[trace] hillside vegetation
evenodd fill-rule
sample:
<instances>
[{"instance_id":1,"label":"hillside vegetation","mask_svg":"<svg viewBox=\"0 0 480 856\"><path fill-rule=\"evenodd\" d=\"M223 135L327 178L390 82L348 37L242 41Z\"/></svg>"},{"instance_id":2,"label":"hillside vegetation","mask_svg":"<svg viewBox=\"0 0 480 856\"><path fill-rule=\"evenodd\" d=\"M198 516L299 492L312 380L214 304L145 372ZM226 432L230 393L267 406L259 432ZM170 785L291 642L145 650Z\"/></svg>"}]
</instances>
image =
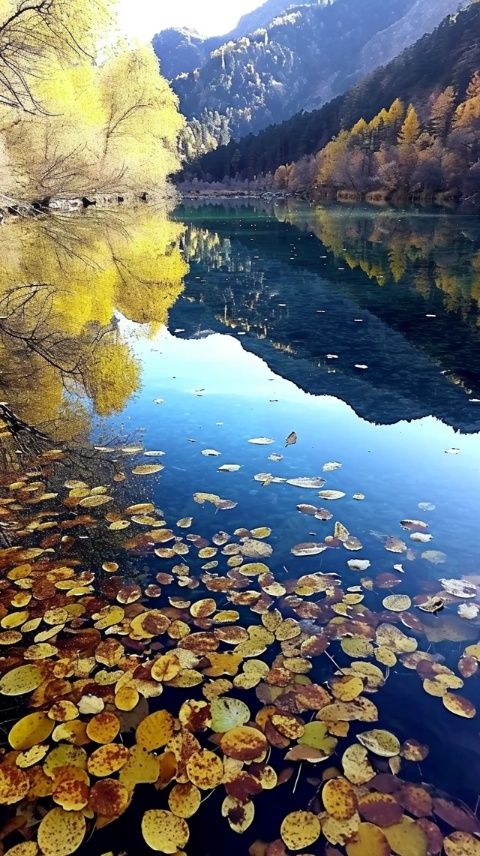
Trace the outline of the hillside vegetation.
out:
<instances>
[{"instance_id":1,"label":"hillside vegetation","mask_svg":"<svg viewBox=\"0 0 480 856\"><path fill-rule=\"evenodd\" d=\"M156 37L154 44L163 70L172 80L172 85L180 100L181 109L189 123L183 144L184 153L189 161L221 144L288 119L299 111L316 109L353 86L356 82L379 65L387 62L441 22L444 16L467 4L468 0L317 0L293 3L282 0L273 0L243 19L236 31L222 38L203 41L190 32L169 31Z\"/></svg>"},{"instance_id":2,"label":"hillside vegetation","mask_svg":"<svg viewBox=\"0 0 480 856\"><path fill-rule=\"evenodd\" d=\"M362 195L377 190L386 194L420 192L470 195L476 192L479 153L480 123L479 79L480 5L476 2L468 10L447 18L431 35L426 36L386 66L379 69L347 93L312 114L299 114L287 122L206 155L186 173L189 178L223 181L235 178L251 181L257 180L262 186L280 188L313 195L331 190L343 190Z\"/></svg>"}]
</instances>

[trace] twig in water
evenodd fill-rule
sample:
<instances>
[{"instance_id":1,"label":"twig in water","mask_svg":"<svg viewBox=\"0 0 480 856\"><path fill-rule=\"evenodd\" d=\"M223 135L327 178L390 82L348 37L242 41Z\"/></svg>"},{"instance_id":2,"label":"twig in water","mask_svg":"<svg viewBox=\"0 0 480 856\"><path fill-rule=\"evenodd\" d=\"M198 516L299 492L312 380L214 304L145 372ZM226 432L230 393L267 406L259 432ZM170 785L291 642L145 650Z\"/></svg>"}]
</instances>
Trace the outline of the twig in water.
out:
<instances>
[{"instance_id":1,"label":"twig in water","mask_svg":"<svg viewBox=\"0 0 480 856\"><path fill-rule=\"evenodd\" d=\"M301 774L303 763L300 763L297 775L294 783L293 790L292 792L295 793Z\"/></svg>"}]
</instances>

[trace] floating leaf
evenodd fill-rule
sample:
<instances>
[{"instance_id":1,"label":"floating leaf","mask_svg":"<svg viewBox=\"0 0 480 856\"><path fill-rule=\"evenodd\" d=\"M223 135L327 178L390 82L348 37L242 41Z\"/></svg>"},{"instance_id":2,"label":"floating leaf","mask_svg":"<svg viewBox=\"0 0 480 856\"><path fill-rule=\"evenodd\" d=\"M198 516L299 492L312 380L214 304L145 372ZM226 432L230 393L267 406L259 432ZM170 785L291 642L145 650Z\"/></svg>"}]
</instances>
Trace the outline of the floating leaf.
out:
<instances>
[{"instance_id":1,"label":"floating leaf","mask_svg":"<svg viewBox=\"0 0 480 856\"><path fill-rule=\"evenodd\" d=\"M229 697L224 698L218 698L213 700L210 707L212 720L211 727L216 733L225 733L237 726L246 724L250 719L250 711L247 705L241 700Z\"/></svg>"},{"instance_id":2,"label":"floating leaf","mask_svg":"<svg viewBox=\"0 0 480 856\"><path fill-rule=\"evenodd\" d=\"M442 696L442 701L445 708L450 712L464 718L473 718L476 714L476 708L469 700L462 696L453 694L446 691Z\"/></svg>"},{"instance_id":3,"label":"floating leaf","mask_svg":"<svg viewBox=\"0 0 480 856\"><path fill-rule=\"evenodd\" d=\"M48 714L44 712L36 712L25 716L16 722L9 732L8 738L9 742L13 749L24 751L39 743L44 742L50 735L54 727L54 722L48 718Z\"/></svg>"},{"instance_id":4,"label":"floating leaf","mask_svg":"<svg viewBox=\"0 0 480 856\"><path fill-rule=\"evenodd\" d=\"M223 801L221 810L222 816L226 817L230 826L236 833L241 834L247 830L253 822L255 814L255 808L253 802L241 800L229 795Z\"/></svg>"},{"instance_id":5,"label":"floating leaf","mask_svg":"<svg viewBox=\"0 0 480 856\"><path fill-rule=\"evenodd\" d=\"M283 819L280 830L281 837L288 849L295 851L301 850L315 843L321 835L321 826L319 818L311 812L307 811L295 811L290 813Z\"/></svg>"},{"instance_id":6,"label":"floating leaf","mask_svg":"<svg viewBox=\"0 0 480 856\"><path fill-rule=\"evenodd\" d=\"M305 543L298 544L291 548L292 555L299 557L307 556L311 556L318 555L327 550L327 546L325 544L316 542L309 542Z\"/></svg>"},{"instance_id":7,"label":"floating leaf","mask_svg":"<svg viewBox=\"0 0 480 856\"><path fill-rule=\"evenodd\" d=\"M343 778L333 778L325 783L322 792L322 800L328 814L340 821L346 821L356 813L358 804L356 795L351 783Z\"/></svg>"},{"instance_id":8,"label":"floating leaf","mask_svg":"<svg viewBox=\"0 0 480 856\"><path fill-rule=\"evenodd\" d=\"M225 733L220 741L221 748L225 755L238 760L246 761L256 759L266 750L268 745L265 736L257 729L250 726L236 726Z\"/></svg>"},{"instance_id":9,"label":"floating leaf","mask_svg":"<svg viewBox=\"0 0 480 856\"><path fill-rule=\"evenodd\" d=\"M91 495L93 496L88 496L80 500L79 505L83 507L89 508L93 508L101 506L109 503L113 501L113 498L107 495Z\"/></svg>"},{"instance_id":10,"label":"floating leaf","mask_svg":"<svg viewBox=\"0 0 480 856\"><path fill-rule=\"evenodd\" d=\"M411 605L411 598L407 595L403 595L400 594L396 595L390 595L384 598L383 603L384 608L394 612L401 612L409 609Z\"/></svg>"},{"instance_id":11,"label":"floating leaf","mask_svg":"<svg viewBox=\"0 0 480 856\"><path fill-rule=\"evenodd\" d=\"M329 501L338 500L345 497L345 493L337 490L321 490L318 495L323 499Z\"/></svg>"},{"instance_id":12,"label":"floating leaf","mask_svg":"<svg viewBox=\"0 0 480 856\"><path fill-rule=\"evenodd\" d=\"M444 839L443 844L446 856L480 856L480 840L468 832L457 831L452 833Z\"/></svg>"},{"instance_id":13,"label":"floating leaf","mask_svg":"<svg viewBox=\"0 0 480 856\"><path fill-rule=\"evenodd\" d=\"M298 478L287 479L287 484L297 487L305 489L317 489L321 487L325 484L325 480L320 477L296 477Z\"/></svg>"},{"instance_id":14,"label":"floating leaf","mask_svg":"<svg viewBox=\"0 0 480 856\"><path fill-rule=\"evenodd\" d=\"M224 767L221 759L211 751L207 750L200 750L192 753L188 759L186 767L188 777L191 783L201 790L209 790L218 786L222 781L224 774Z\"/></svg>"},{"instance_id":15,"label":"floating leaf","mask_svg":"<svg viewBox=\"0 0 480 856\"><path fill-rule=\"evenodd\" d=\"M392 851L399 856L426 856L427 852L427 837L423 829L415 822L405 816L399 823L386 827L383 831Z\"/></svg>"},{"instance_id":16,"label":"floating leaf","mask_svg":"<svg viewBox=\"0 0 480 856\"><path fill-rule=\"evenodd\" d=\"M186 818L190 818L198 811L201 801L201 792L196 786L190 783L176 784L169 793L168 801L169 807L173 814L179 817Z\"/></svg>"},{"instance_id":17,"label":"floating leaf","mask_svg":"<svg viewBox=\"0 0 480 856\"><path fill-rule=\"evenodd\" d=\"M361 744L374 753L382 757L392 757L400 753L400 743L397 737L390 732L382 729L374 729L372 730L358 734L357 737Z\"/></svg>"},{"instance_id":18,"label":"floating leaf","mask_svg":"<svg viewBox=\"0 0 480 856\"><path fill-rule=\"evenodd\" d=\"M375 772L368 760L368 756L367 749L363 746L356 744L352 744L345 751L342 757L342 764L345 776L353 785L362 785L368 782L375 776Z\"/></svg>"},{"instance_id":19,"label":"floating leaf","mask_svg":"<svg viewBox=\"0 0 480 856\"><path fill-rule=\"evenodd\" d=\"M155 474L163 470L164 466L160 464L145 464L143 465L139 465L132 469L132 474L141 476Z\"/></svg>"},{"instance_id":20,"label":"floating leaf","mask_svg":"<svg viewBox=\"0 0 480 856\"><path fill-rule=\"evenodd\" d=\"M91 790L89 800L89 808L102 817L114 818L120 816L127 808L129 804L131 795L125 785L115 779L107 779L96 782Z\"/></svg>"},{"instance_id":21,"label":"floating leaf","mask_svg":"<svg viewBox=\"0 0 480 856\"><path fill-rule=\"evenodd\" d=\"M175 854L188 843L189 835L189 830L186 821L169 811L160 809L153 809L144 813L141 824L142 834L147 845L153 850L166 854Z\"/></svg>"},{"instance_id":22,"label":"floating leaf","mask_svg":"<svg viewBox=\"0 0 480 856\"><path fill-rule=\"evenodd\" d=\"M153 713L146 717L138 726L136 732L136 740L139 745L149 751L155 750L164 746L168 743L174 734L175 726L175 721L172 715L166 710L161 710Z\"/></svg>"},{"instance_id":23,"label":"floating leaf","mask_svg":"<svg viewBox=\"0 0 480 856\"><path fill-rule=\"evenodd\" d=\"M292 431L287 437L285 441L285 447L296 444L298 439L297 435L295 431Z\"/></svg>"},{"instance_id":24,"label":"floating leaf","mask_svg":"<svg viewBox=\"0 0 480 856\"><path fill-rule=\"evenodd\" d=\"M369 823L361 823L356 831L354 836L346 845L347 856L390 856L390 846L383 832L379 827Z\"/></svg>"},{"instance_id":25,"label":"floating leaf","mask_svg":"<svg viewBox=\"0 0 480 856\"><path fill-rule=\"evenodd\" d=\"M85 835L86 823L82 811L66 811L59 806L50 810L42 820L38 829L38 844L44 856L68 856L76 851L80 846Z\"/></svg>"},{"instance_id":26,"label":"floating leaf","mask_svg":"<svg viewBox=\"0 0 480 856\"><path fill-rule=\"evenodd\" d=\"M30 781L26 773L14 765L1 764L0 767L0 805L12 805L22 800L28 793L30 786Z\"/></svg>"},{"instance_id":27,"label":"floating leaf","mask_svg":"<svg viewBox=\"0 0 480 856\"><path fill-rule=\"evenodd\" d=\"M20 696L31 692L41 685L43 678L41 670L37 667L33 665L22 665L6 673L0 680L0 694L8 696Z\"/></svg>"},{"instance_id":28,"label":"floating leaf","mask_svg":"<svg viewBox=\"0 0 480 856\"><path fill-rule=\"evenodd\" d=\"M321 751L326 758L335 751L337 744L337 739L328 735L326 722L315 721L306 724L304 728L303 734L299 737L298 741L300 745L312 748Z\"/></svg>"}]
</instances>

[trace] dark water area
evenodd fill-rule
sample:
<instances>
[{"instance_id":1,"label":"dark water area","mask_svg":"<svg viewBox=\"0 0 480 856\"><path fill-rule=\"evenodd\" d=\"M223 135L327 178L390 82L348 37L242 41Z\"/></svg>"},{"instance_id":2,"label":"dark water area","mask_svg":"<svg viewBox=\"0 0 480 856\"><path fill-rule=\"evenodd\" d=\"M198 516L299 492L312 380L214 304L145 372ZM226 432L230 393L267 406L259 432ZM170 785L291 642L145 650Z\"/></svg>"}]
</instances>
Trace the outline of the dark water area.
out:
<instances>
[{"instance_id":1,"label":"dark water area","mask_svg":"<svg viewBox=\"0 0 480 856\"><path fill-rule=\"evenodd\" d=\"M168 221L148 214L140 225L117 228L102 245L100 238L107 226L85 217L81 234L74 232L77 261L58 267L58 234L41 235L43 251L23 266L16 279L53 283L47 306L55 308L57 326L42 341L55 345L56 363L43 370L45 343L35 351L35 372L26 373L14 410L27 422L48 428L44 390L58 390L47 403L52 425L60 424L59 444L81 434L103 454L123 455L123 469L160 462L164 469L148 478L118 482L125 504L150 501L180 541L197 532L208 547L222 531L240 543L253 529L266 528L272 555L244 560L265 562L273 578L264 580L272 607L299 622L305 637L331 633L342 619L352 622L348 635L375 643L350 655L334 637L326 654L314 658L307 679L321 685L361 660L383 670L382 686L367 686L366 696L379 708L377 724L352 721L347 735L338 733L338 748L321 763L296 762L286 783L253 797L256 818L241 836L221 816L225 791L218 787L189 821L190 842L178 851L194 855L247 854L255 840L275 841L284 815L297 810L323 812L320 796L323 770L341 767L342 752L363 732L376 727L429 746L429 755L418 762L373 754L376 773L394 773L474 811L480 791L479 727L480 689L477 674L464 678L458 661L480 637L480 529L478 525L480 469L480 220L473 217L297 205L238 204L182 204ZM168 809L168 791L141 784L127 813L82 844L79 854L151 853L138 831L145 810ZM127 557L117 548L126 579L146 585L184 561L193 580L225 575L234 568L218 550L211 567L190 543L189 554L159 556L136 545ZM156 608L175 608L175 601L217 596L217 609L238 609L240 627L262 624L262 612L186 583L179 570L170 600L154 602ZM289 600L300 576L334 574L344 594L322 606L324 590L303 594L315 607L295 613ZM203 699L201 685L188 689L165 688L161 698L148 699L150 708L176 711L188 698ZM449 693L468 700L468 714L456 715L443 703L435 670L440 663ZM266 702L251 690L235 687L230 694L248 703L253 719ZM329 834L296 852L323 855L329 846L346 847ZM273 745L268 762L278 774L288 766L285 748ZM65 339L81 353L82 371L66 367ZM12 327L0 331L12 371L23 353L8 351ZM382 626L398 628L414 645L382 638ZM275 666L282 652L268 646L253 657ZM391 849L400 856L427 856L426 844L417 841L411 850ZM39 234L23 236L23 258L40 243ZM415 648L428 658L419 670L408 658ZM444 836L456 829L437 814L432 816ZM418 608L440 596L442 609L430 613ZM175 529L176 521L192 517L191 528ZM209 733L196 735L204 747L213 747ZM406 596L403 609L391 602L391 595ZM313 506L329 511L315 518ZM198 501L198 492L217 497ZM65 362L58 378L59 352ZM303 713L306 723L317 711Z\"/></svg>"}]
</instances>

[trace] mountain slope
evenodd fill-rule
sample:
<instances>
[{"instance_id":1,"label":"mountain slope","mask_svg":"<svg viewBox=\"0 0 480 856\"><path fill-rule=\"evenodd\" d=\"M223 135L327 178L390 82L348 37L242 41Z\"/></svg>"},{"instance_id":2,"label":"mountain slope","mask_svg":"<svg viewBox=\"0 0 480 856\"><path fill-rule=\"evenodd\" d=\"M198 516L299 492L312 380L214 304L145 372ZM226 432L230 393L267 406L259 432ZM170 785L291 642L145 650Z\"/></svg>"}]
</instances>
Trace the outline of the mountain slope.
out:
<instances>
[{"instance_id":1,"label":"mountain slope","mask_svg":"<svg viewBox=\"0 0 480 856\"><path fill-rule=\"evenodd\" d=\"M173 81L173 87L179 97L182 111L189 120L196 119L207 125L213 115L225 116L231 137L238 138L289 118L300 110L317 108L345 91L380 64L386 62L439 23L446 14L466 5L467 0L328 0L306 0L295 5L281 0L271 0L240 23L237 37L225 37L194 45L195 71L187 61L182 71ZM163 71L169 78L174 66L179 68L179 62L164 59ZM267 24L246 35L245 31L269 15L274 15ZM160 35L154 45L161 58L164 52L159 43ZM178 56L180 52L177 46L173 55ZM203 60L199 53L208 52ZM276 9L284 11L275 17Z\"/></svg>"},{"instance_id":2,"label":"mountain slope","mask_svg":"<svg viewBox=\"0 0 480 856\"><path fill-rule=\"evenodd\" d=\"M294 0L267 0L263 4L253 11L242 16L234 29L226 34L209 38L204 38L194 31L184 28L170 28L162 31L154 36L152 42L155 51L160 61L162 74L170 80L180 75L191 72L203 65L209 58L210 53L226 42L240 38L266 25L274 18L283 12L292 4Z\"/></svg>"},{"instance_id":3,"label":"mountain slope","mask_svg":"<svg viewBox=\"0 0 480 856\"><path fill-rule=\"evenodd\" d=\"M388 107L397 97L406 102L420 103L451 84L455 88L458 100L464 97L469 80L480 67L480 2L475 2L467 10L445 19L433 33L425 36L384 67L379 68L346 93L315 111L298 114L282 124L269 127L256 136L251 135L237 142L233 141L206 155L187 170L191 175L216 180L237 174L245 178L275 170L279 165L295 161L303 156L315 153L344 128L349 128L362 117L368 122L384 107Z\"/></svg>"}]
</instances>

